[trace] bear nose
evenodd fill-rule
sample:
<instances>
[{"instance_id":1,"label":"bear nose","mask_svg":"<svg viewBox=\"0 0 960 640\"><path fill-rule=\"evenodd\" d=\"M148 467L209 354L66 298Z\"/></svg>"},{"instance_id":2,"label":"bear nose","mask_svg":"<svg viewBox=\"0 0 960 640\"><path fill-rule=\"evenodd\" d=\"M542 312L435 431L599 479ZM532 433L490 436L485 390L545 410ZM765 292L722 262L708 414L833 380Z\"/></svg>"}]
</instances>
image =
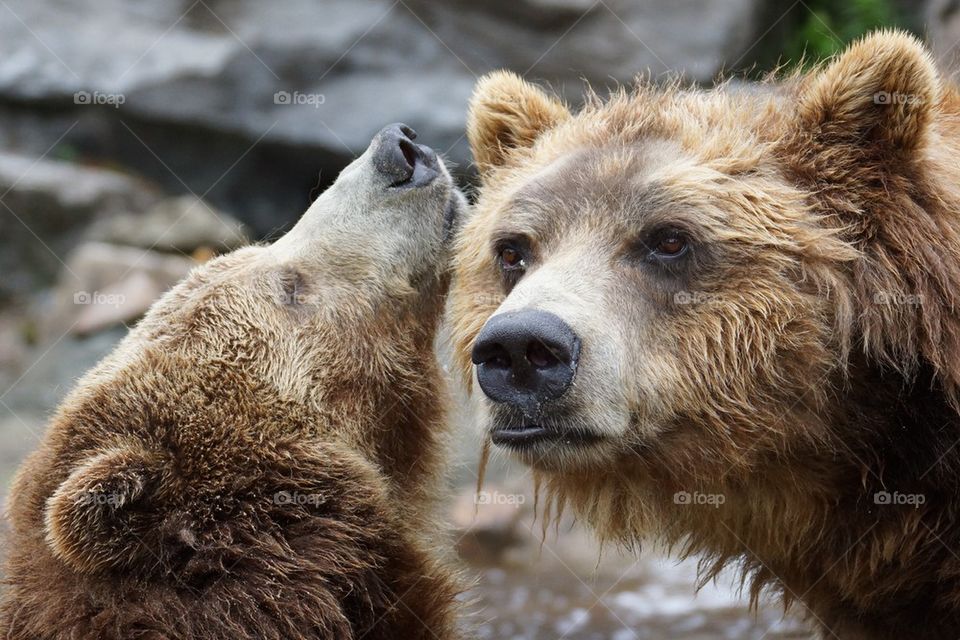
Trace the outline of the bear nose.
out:
<instances>
[{"instance_id":1,"label":"bear nose","mask_svg":"<svg viewBox=\"0 0 960 640\"><path fill-rule=\"evenodd\" d=\"M413 143L417 135L413 129L401 122L385 126L375 137L373 143L373 164L375 169L388 180L390 187L398 188L422 186L432 181L438 174L438 160L435 152L429 147Z\"/></svg>"},{"instance_id":2,"label":"bear nose","mask_svg":"<svg viewBox=\"0 0 960 640\"><path fill-rule=\"evenodd\" d=\"M561 396L571 384L577 367L580 350L580 339L567 323L553 313L537 310L523 310L500 314L491 318L480 332L472 351L472 362L476 365L479 385L486 395L494 401L517 406L529 414L536 413L541 403Z\"/></svg>"}]
</instances>

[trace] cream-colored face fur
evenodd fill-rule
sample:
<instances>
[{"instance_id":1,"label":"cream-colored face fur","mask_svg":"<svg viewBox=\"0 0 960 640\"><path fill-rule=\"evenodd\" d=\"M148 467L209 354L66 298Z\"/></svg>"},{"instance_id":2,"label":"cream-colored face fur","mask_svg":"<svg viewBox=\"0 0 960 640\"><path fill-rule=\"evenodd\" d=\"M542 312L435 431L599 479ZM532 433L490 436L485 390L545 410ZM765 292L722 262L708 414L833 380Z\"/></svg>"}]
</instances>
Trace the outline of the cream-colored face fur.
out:
<instances>
[{"instance_id":1,"label":"cream-colored face fur","mask_svg":"<svg viewBox=\"0 0 960 640\"><path fill-rule=\"evenodd\" d=\"M430 340L440 313L448 268L447 243L464 200L441 161L437 176L428 184L409 189L392 186L392 178L377 168L377 137L366 152L349 165L288 233L271 245L249 247L217 259L197 269L153 309L127 341L133 353L141 349L145 338L202 359L227 357L292 400L309 402L319 409L341 386L369 379L370 386L357 391L357 403L376 396L390 381L377 375L391 367L391 360L410 361L392 350L411 350Z\"/></svg>"},{"instance_id":2,"label":"cream-colored face fur","mask_svg":"<svg viewBox=\"0 0 960 640\"><path fill-rule=\"evenodd\" d=\"M809 356L826 351L831 340L826 298L817 296L814 281L803 282L800 243L811 242L808 214L798 193L760 166L754 175L731 177L671 140L655 139L595 148L555 148L559 155L541 157L542 166L534 172L509 176L480 200L485 212L470 221L463 235L488 238L477 260L486 260L487 284L504 296L489 318L525 310L548 311L563 320L579 337L581 348L572 384L560 397L540 404L533 416L512 405L481 398L485 428L492 432L531 423L561 432L588 433L590 438L553 439L511 449L525 462L541 469L571 469L599 465L624 453L657 450L685 431L708 410L748 413L757 398L782 393L785 402L806 392L805 383L776 385L779 369L801 363L806 367L801 381L824 375L824 361ZM505 270L501 255L505 246L522 254L523 269ZM833 245L839 260L852 252L824 236L822 250ZM678 239L683 244L675 256L663 253L664 247ZM758 356L773 360L775 369L755 367ZM702 432L703 443L726 434ZM761 316L778 319L772 324L757 323ZM771 219L784 223L771 232Z\"/></svg>"},{"instance_id":3,"label":"cream-colored face fur","mask_svg":"<svg viewBox=\"0 0 960 640\"><path fill-rule=\"evenodd\" d=\"M485 430L495 443L540 431L509 451L534 468L575 472L618 464L626 459L671 473L687 465L703 476L723 476L732 467L745 469L800 442L813 446L825 436L821 423L782 415L819 411L846 361L854 314L846 272L862 256L837 225L815 210L813 196L784 173L781 156L793 137L808 135L802 111L820 95L806 85L761 89L748 100L733 91L698 92L642 86L604 102L594 98L583 111L574 114L552 96L512 75L500 72L483 80L475 93L468 130L483 182L474 211L459 237L451 311L452 325L460 366L471 377ZM530 310L551 313L577 334L579 352L572 381L561 395L526 405L486 394L475 349L491 321Z\"/></svg>"}]
</instances>

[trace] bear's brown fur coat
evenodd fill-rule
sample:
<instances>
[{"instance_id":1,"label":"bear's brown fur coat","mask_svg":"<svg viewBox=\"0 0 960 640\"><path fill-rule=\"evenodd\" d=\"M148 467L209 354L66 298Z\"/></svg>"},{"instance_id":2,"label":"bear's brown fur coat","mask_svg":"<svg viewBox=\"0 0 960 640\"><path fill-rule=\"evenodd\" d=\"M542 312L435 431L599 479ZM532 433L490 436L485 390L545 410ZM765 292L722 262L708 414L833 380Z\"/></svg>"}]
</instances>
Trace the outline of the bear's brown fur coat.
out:
<instances>
[{"instance_id":1,"label":"bear's brown fur coat","mask_svg":"<svg viewBox=\"0 0 960 640\"><path fill-rule=\"evenodd\" d=\"M431 547L438 539L433 509L439 490L445 434L445 394L432 343L446 288L444 213L462 206L446 170L427 186L392 191L367 152L311 208L294 229L273 245L244 248L199 267L155 306L112 354L84 377L52 418L40 448L23 463L9 499L10 532L0 605L0 637L15 640L249 640L454 638L457 579Z\"/></svg>"},{"instance_id":2,"label":"bear's brown fur coat","mask_svg":"<svg viewBox=\"0 0 960 640\"><path fill-rule=\"evenodd\" d=\"M536 470L541 488L609 539L632 545L650 534L688 553L704 554L706 579L727 564L741 566L755 596L768 586L800 605L827 638L955 638L960 632L960 416L960 96L939 75L921 43L899 32L879 32L859 41L826 66L755 89L724 86L708 91L645 84L604 101L593 96L580 114L512 74L496 73L480 81L471 106L468 132L483 181L475 211L460 237L451 317L462 369L469 377L471 345L491 315L532 307L558 315L577 331L583 344L573 383L561 398L544 403L533 416L486 400L490 431L517 429L523 420L554 433L576 429L583 437L513 451ZM658 249L658 229L667 229L675 258ZM510 269L504 268L504 247L510 248Z\"/></svg>"}]
</instances>

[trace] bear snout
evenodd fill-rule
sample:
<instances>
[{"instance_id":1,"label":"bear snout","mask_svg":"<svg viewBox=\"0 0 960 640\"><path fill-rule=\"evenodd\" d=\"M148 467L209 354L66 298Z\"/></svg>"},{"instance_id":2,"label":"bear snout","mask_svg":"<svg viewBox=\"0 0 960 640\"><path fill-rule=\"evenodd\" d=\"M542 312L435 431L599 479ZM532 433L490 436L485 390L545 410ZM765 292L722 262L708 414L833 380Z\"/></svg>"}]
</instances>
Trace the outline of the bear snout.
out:
<instances>
[{"instance_id":1,"label":"bear snout","mask_svg":"<svg viewBox=\"0 0 960 640\"><path fill-rule=\"evenodd\" d=\"M496 315L490 319L479 334L472 352L472 360L476 367L478 383L486 395L493 401L516 406L529 415L534 414L544 402L555 399L563 395L571 385L577 368L581 345L580 338L569 325L556 315L542 310L522 310Z\"/></svg>"},{"instance_id":2,"label":"bear snout","mask_svg":"<svg viewBox=\"0 0 960 640\"><path fill-rule=\"evenodd\" d=\"M372 143L372 158L374 169L387 179L390 188L403 189L424 186L432 182L439 174L439 161L434 150L425 145L418 145L413 142L417 135L413 129L401 122L384 127L375 137Z\"/></svg>"}]
</instances>

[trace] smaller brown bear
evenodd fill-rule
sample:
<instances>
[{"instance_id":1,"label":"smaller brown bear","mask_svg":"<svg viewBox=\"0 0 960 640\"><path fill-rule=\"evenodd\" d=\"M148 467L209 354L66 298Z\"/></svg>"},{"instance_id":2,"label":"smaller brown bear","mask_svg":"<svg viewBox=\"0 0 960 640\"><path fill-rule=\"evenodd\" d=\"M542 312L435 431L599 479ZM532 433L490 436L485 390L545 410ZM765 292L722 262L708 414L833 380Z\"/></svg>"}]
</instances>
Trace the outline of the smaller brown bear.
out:
<instances>
[{"instance_id":1,"label":"smaller brown bear","mask_svg":"<svg viewBox=\"0 0 960 640\"><path fill-rule=\"evenodd\" d=\"M368 148L309 209L297 225L274 245L248 247L205 264L159 301L115 351L82 379L52 420L41 447L22 465L8 503L12 530L7 546L6 585L0 604L0 637L11 639L246 639L453 638L458 587L452 571L431 552L429 541L437 528L431 516L441 472L445 434L443 388L432 345L447 285L446 242L463 201L441 161L403 124L382 129Z\"/></svg>"}]
</instances>

